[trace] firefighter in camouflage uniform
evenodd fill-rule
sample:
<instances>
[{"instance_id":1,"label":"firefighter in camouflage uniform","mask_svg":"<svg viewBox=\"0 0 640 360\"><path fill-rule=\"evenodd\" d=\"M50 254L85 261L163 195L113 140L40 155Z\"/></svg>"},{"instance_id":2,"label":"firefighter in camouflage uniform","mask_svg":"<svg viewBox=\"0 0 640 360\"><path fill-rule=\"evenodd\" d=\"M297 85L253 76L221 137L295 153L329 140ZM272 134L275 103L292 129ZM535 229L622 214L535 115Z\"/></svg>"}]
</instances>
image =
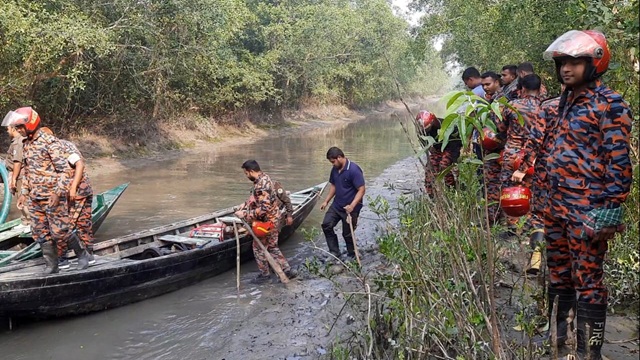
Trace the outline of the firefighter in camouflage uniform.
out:
<instances>
[{"instance_id":1,"label":"firefighter in camouflage uniform","mask_svg":"<svg viewBox=\"0 0 640 360\"><path fill-rule=\"evenodd\" d=\"M252 193L249 200L242 205L235 213L237 217L245 219L249 223L256 221L262 222L266 228L265 235L259 239L270 254L282 269L287 277L291 279L296 276L278 246L279 224L281 215L279 207L280 201L277 195L277 191L272 180L266 173L262 172L258 163L254 160L247 160L241 165L248 179L253 182L253 186ZM254 241L253 246L253 253L260 272L254 283L264 283L270 281L270 275L269 264L263 251Z\"/></svg>"},{"instance_id":2,"label":"firefighter in camouflage uniform","mask_svg":"<svg viewBox=\"0 0 640 360\"><path fill-rule=\"evenodd\" d=\"M438 174L457 162L462 148L462 143L457 132L450 136L450 140L446 147L442 150L442 142L437 142L431 145L428 150L428 163L425 167L425 190L428 195L433 197L436 177ZM428 146L426 138L430 136L437 141L438 135L437 133L440 128L442 119L437 118L434 114L428 111L422 110L417 115L414 122L418 135L420 143L424 149ZM455 169L451 168L444 177L444 184L451 187L456 187Z\"/></svg>"},{"instance_id":3,"label":"firefighter in camouflage uniform","mask_svg":"<svg viewBox=\"0 0 640 360\"><path fill-rule=\"evenodd\" d=\"M506 142L504 150L502 154L502 168L500 178L503 189L513 185L511 178L516 167L521 161L530 129L535 124L539 123L540 109L541 102L539 96L541 80L538 75L532 74L519 79L518 88L521 97L510 102L511 107L502 107L502 121L496 121L497 129L499 133L506 133ZM529 267L526 271L531 274L537 274L541 260L541 251L534 246L534 250ZM525 230L529 231L532 227L530 213L525 216ZM527 176L524 180L524 184L527 188L531 188L531 176ZM514 226L518 218L508 218L510 225ZM523 123L521 125L518 113L522 116Z\"/></svg>"},{"instance_id":4,"label":"firefighter in camouflage uniform","mask_svg":"<svg viewBox=\"0 0 640 360\"><path fill-rule=\"evenodd\" d=\"M36 111L29 107L24 107L8 113L5 117L2 124L6 126L15 126L16 130L25 138L23 152L24 164L23 169L24 173L21 194L18 200L18 205L22 207L27 200L32 219L32 233L34 240L40 244L45 262L45 274L51 274L59 271L56 244L60 242L66 242L69 248L73 249L78 257L78 268L86 268L88 264L88 255L75 237L71 236L68 226L69 217L67 199L67 191L70 179L68 175L68 166L63 147L59 139L40 128L40 118Z\"/></svg>"},{"instance_id":5,"label":"firefighter in camouflage uniform","mask_svg":"<svg viewBox=\"0 0 640 360\"><path fill-rule=\"evenodd\" d=\"M603 282L603 264L609 241L624 228L623 223L622 205L629 193L632 179L632 166L629 154L629 144L632 119L629 108L620 95L603 84L600 78L608 68L610 54L605 37L601 32L572 30L562 35L552 43L544 53L546 59L554 59L559 81L566 86L559 101L558 116L548 127L547 132L549 148L545 158L546 170L545 236L547 244L547 261L550 273L549 294L550 305L557 295L559 301L556 321L558 325L557 337L560 344L566 340L567 328L572 326L571 314L577 314L577 359L602 359L601 350L604 340L608 294ZM521 179L522 171L514 173L514 180Z\"/></svg>"}]
</instances>

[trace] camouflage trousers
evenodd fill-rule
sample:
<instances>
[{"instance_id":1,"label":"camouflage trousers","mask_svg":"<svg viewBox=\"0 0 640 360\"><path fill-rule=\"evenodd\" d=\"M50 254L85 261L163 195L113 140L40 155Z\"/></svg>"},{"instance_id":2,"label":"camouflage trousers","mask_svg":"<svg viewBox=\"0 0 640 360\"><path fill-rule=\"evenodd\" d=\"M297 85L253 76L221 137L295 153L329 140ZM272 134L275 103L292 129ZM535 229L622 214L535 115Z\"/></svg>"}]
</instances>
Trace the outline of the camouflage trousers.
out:
<instances>
[{"instance_id":1,"label":"camouflage trousers","mask_svg":"<svg viewBox=\"0 0 640 360\"><path fill-rule=\"evenodd\" d=\"M429 196L433 196L436 177L441 172L451 165L456 163L460 155L461 147L460 142L455 142L447 145L444 151L440 150L438 146L434 146L429 149L429 166L425 166L425 191ZM450 187L455 187L456 183L456 169L452 168L444 177L444 184Z\"/></svg>"},{"instance_id":2,"label":"camouflage trousers","mask_svg":"<svg viewBox=\"0 0 640 360\"><path fill-rule=\"evenodd\" d=\"M69 202L69 225L70 231L74 231L84 245L84 247L90 249L93 244L94 239L92 227L92 206L93 196L90 195L84 198L78 199L72 202ZM68 249L66 242L57 244L58 254L61 257Z\"/></svg>"},{"instance_id":3,"label":"camouflage trousers","mask_svg":"<svg viewBox=\"0 0 640 360\"><path fill-rule=\"evenodd\" d=\"M514 182L510 180L515 170L515 161L518 156L519 150L509 150L505 149L502 160L500 177L502 188L518 185ZM529 232L532 228L532 216L533 202L530 212L523 216L525 219L524 231ZM504 214L508 227L515 228L520 218L511 217ZM524 186L532 190L532 176L526 175L520 185Z\"/></svg>"},{"instance_id":4,"label":"camouflage trousers","mask_svg":"<svg viewBox=\"0 0 640 360\"><path fill-rule=\"evenodd\" d=\"M537 177L532 180L532 184L531 188L532 192L532 196L531 209L529 215L528 222L528 229L530 233L539 232L544 232L544 213L546 197L546 190L541 180Z\"/></svg>"},{"instance_id":5,"label":"camouflage trousers","mask_svg":"<svg viewBox=\"0 0 640 360\"><path fill-rule=\"evenodd\" d=\"M490 223L493 225L503 218L503 213L499 205L502 185L500 175L501 175L502 167L496 158L492 160L486 160L483 165L485 179L486 189L485 197L488 203L488 212Z\"/></svg>"},{"instance_id":6,"label":"camouflage trousers","mask_svg":"<svg viewBox=\"0 0 640 360\"><path fill-rule=\"evenodd\" d=\"M28 206L29 205L25 203L23 207L18 209L21 211L21 224L26 226L30 224L30 221L31 217L29 213ZM20 192L21 186L22 181L18 179L16 186L16 191L19 195ZM0 194L3 198L4 196L4 186L0 187ZM14 173L10 172L8 174L8 178L12 178L13 174Z\"/></svg>"},{"instance_id":7,"label":"camouflage trousers","mask_svg":"<svg viewBox=\"0 0 640 360\"><path fill-rule=\"evenodd\" d=\"M57 206L53 207L49 206L49 199L39 199L29 198L28 204L31 217L31 224L32 236L35 241L41 244L47 242L51 242L54 244L65 244L69 235L68 222L69 217L66 197L61 197Z\"/></svg>"},{"instance_id":8,"label":"camouflage trousers","mask_svg":"<svg viewBox=\"0 0 640 360\"><path fill-rule=\"evenodd\" d=\"M283 271L287 271L290 270L290 265L282 253L278 246L278 238L279 232L275 229L270 232L268 236L260 240L274 260L279 264ZM253 252L258 268L263 275L267 275L270 273L268 261L264 252L254 240L253 245Z\"/></svg>"},{"instance_id":9,"label":"camouflage trousers","mask_svg":"<svg viewBox=\"0 0 640 360\"><path fill-rule=\"evenodd\" d=\"M550 275L550 286L559 289L576 289L578 296L578 302L597 304L607 304L608 292L603 282L604 275L603 264L605 255L608 249L608 241L594 241L590 238L582 239L580 235L586 215L594 206L589 201L589 189L582 189L556 188L550 191L550 197L547 203L548 209L544 213L545 233L547 257L547 264Z\"/></svg>"}]
</instances>

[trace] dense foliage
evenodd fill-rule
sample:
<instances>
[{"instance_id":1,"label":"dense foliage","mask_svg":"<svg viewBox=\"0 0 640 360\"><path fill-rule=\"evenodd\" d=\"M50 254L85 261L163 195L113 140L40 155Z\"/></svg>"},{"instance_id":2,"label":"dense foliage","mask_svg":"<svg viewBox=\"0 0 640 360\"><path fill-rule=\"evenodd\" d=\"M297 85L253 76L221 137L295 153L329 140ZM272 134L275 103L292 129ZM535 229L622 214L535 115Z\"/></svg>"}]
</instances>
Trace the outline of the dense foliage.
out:
<instances>
[{"instance_id":1,"label":"dense foliage","mask_svg":"<svg viewBox=\"0 0 640 360\"><path fill-rule=\"evenodd\" d=\"M405 88L418 89L410 82L424 78L425 69L431 69L431 87L426 82L420 91L435 90L447 80L439 59L431 48L416 49L405 21L395 16L385 0L322 0L312 1L290 0L117 0L105 1L69 0L7 0L0 3L0 108L6 109L31 103L50 120L82 125L88 119L116 115L155 120L170 117L188 111L213 116L251 108L270 112L308 102L319 103L336 102L352 106L371 104L397 95L395 79Z\"/></svg>"},{"instance_id":2,"label":"dense foliage","mask_svg":"<svg viewBox=\"0 0 640 360\"><path fill-rule=\"evenodd\" d=\"M454 60L465 66L476 66L480 69L498 71L505 65L528 61L532 62L547 84L557 93L558 88L553 63L542 60L542 53L555 38L570 29L600 29L607 37L612 54L612 64L604 79L612 88L624 94L634 111L638 115L639 93L639 47L640 21L638 0L505 0L497 1L475 0L413 0L413 6L427 12L422 24L419 37L427 41L438 37L444 41L442 55L447 60Z\"/></svg>"}]
</instances>

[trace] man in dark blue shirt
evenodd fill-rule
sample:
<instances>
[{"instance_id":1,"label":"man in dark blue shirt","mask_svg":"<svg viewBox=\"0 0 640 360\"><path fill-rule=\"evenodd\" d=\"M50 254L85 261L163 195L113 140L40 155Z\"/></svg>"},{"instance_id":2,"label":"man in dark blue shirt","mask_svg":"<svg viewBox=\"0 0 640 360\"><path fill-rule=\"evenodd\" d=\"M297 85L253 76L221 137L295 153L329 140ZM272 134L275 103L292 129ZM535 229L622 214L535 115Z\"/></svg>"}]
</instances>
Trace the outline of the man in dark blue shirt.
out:
<instances>
[{"instance_id":1,"label":"man in dark blue shirt","mask_svg":"<svg viewBox=\"0 0 640 360\"><path fill-rule=\"evenodd\" d=\"M334 231L334 227L342 220L342 235L345 241L347 250L347 256L351 259L356 258L353 240L349 225L346 220L349 213L351 216L351 221L354 229L356 228L358 216L362 206L362 200L365 193L365 182L362 170L357 164L346 158L342 150L336 147L331 147L327 153L327 158L333 165L329 179L330 185L329 194L321 206L321 210L325 209L330 201L333 199L333 203L326 213L322 224L322 228L325 235L329 251L336 257L340 258L340 252L338 238Z\"/></svg>"}]
</instances>

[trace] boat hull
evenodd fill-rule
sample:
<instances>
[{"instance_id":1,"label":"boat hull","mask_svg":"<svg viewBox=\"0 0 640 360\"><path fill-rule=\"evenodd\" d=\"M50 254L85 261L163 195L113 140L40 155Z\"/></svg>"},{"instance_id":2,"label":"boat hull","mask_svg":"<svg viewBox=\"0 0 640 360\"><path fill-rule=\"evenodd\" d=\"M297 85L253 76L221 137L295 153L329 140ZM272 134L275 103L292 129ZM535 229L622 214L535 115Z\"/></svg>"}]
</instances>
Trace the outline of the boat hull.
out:
<instances>
[{"instance_id":1,"label":"boat hull","mask_svg":"<svg viewBox=\"0 0 640 360\"><path fill-rule=\"evenodd\" d=\"M40 275L20 278L21 274L17 271L13 274L5 272L0 279L0 317L23 318L45 318L81 314L122 306L176 290L227 271L236 266L236 240L232 239L202 247L142 260L121 259L108 261L99 259L96 265L81 271L71 271L48 276ZM279 238L281 242L290 237L314 208L322 191L321 189L294 213L294 223L281 229ZM240 238L241 261L246 261L253 258L252 239L246 234ZM33 262L32 267L41 267Z\"/></svg>"}]
</instances>

